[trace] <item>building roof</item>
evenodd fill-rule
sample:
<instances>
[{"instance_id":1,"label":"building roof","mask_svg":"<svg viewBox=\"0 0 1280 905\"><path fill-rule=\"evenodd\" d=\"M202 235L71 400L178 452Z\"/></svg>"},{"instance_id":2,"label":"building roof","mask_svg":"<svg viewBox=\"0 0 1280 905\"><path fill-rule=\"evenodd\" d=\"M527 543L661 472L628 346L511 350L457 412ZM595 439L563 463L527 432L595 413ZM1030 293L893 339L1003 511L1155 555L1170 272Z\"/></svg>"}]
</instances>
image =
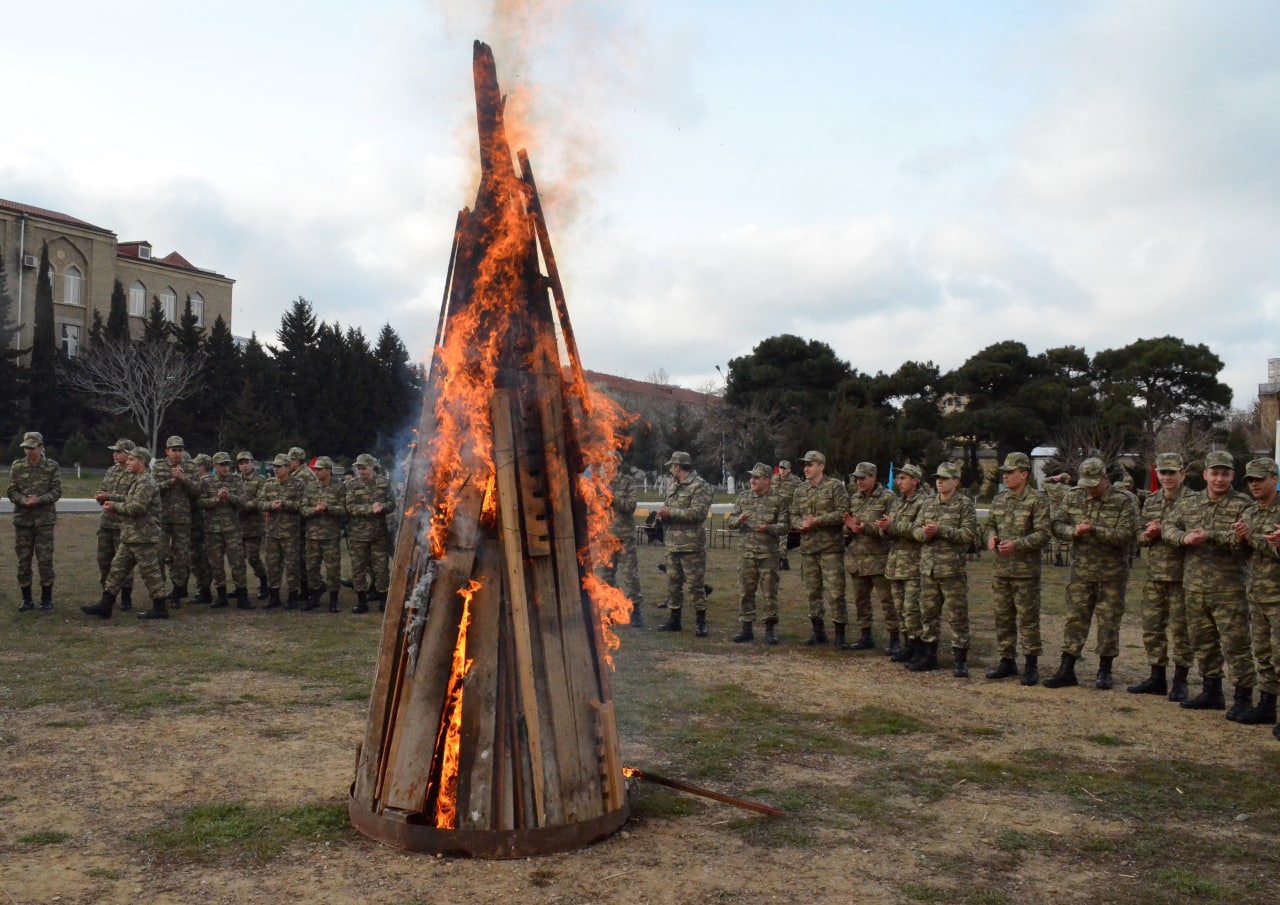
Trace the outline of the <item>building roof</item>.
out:
<instances>
[{"instance_id":1,"label":"building roof","mask_svg":"<svg viewBox=\"0 0 1280 905\"><path fill-rule=\"evenodd\" d=\"M703 393L668 384L661 384L622 377L584 369L584 375L589 382L606 389L651 399L699 405L720 403L723 399L717 395Z\"/></svg>"},{"instance_id":2,"label":"building roof","mask_svg":"<svg viewBox=\"0 0 1280 905\"><path fill-rule=\"evenodd\" d=\"M7 210L19 214L74 226L110 235L115 235L111 231L63 213L22 203L0 199L0 210Z\"/></svg>"}]
</instances>

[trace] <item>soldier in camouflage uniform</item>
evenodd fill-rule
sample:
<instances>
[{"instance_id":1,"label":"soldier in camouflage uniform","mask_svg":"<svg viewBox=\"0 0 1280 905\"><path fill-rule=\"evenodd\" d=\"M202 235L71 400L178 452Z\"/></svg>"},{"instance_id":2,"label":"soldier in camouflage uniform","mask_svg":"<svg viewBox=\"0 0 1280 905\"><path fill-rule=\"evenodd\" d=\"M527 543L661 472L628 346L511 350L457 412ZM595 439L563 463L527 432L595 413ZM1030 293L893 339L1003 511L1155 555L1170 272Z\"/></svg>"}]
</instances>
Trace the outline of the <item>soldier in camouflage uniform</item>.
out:
<instances>
[{"instance_id":1,"label":"soldier in camouflage uniform","mask_svg":"<svg viewBox=\"0 0 1280 905\"><path fill-rule=\"evenodd\" d=\"M967 657L970 644L970 624L967 591L967 553L979 535L973 500L959 490L961 471L954 463L941 463L934 473L937 494L921 504L912 527L912 537L922 545L920 562L922 626L922 648L917 657L908 663L907 668L914 672L930 671L938 668L937 656L944 604L952 636L954 663L953 674L958 678L968 677Z\"/></svg>"},{"instance_id":2,"label":"soldier in camouflage uniform","mask_svg":"<svg viewBox=\"0 0 1280 905\"><path fill-rule=\"evenodd\" d=\"M208 454L200 453L190 460L195 467L197 490L196 498L192 501L191 546L190 554L191 572L197 585L197 595L192 599L192 603L205 604L214 603L211 591L213 580L206 540L206 513L201 507L201 484L212 472L213 466L212 459Z\"/></svg>"},{"instance_id":3,"label":"soldier in camouflage uniform","mask_svg":"<svg viewBox=\"0 0 1280 905\"><path fill-rule=\"evenodd\" d=\"M1179 453L1161 453L1156 456L1155 466L1161 490L1147 496L1142 503L1136 544L1147 549L1147 576L1143 597L1143 642L1151 670L1149 678L1126 689L1132 694L1168 694L1168 700L1179 702L1186 700L1188 693L1187 679L1192 660L1183 587L1184 548L1164 544L1162 537L1162 522L1172 517L1174 509L1184 496L1185 465ZM1168 643L1166 633L1172 637L1174 672L1172 688L1167 683Z\"/></svg>"},{"instance_id":4,"label":"soldier in camouflage uniform","mask_svg":"<svg viewBox=\"0 0 1280 905\"><path fill-rule=\"evenodd\" d=\"M319 606L323 591L327 588L329 594L328 609L331 614L340 612L339 598L341 574L341 543L343 522L346 517L346 489L344 483L333 478L333 462L328 456L319 456L315 461L313 473L317 479L306 486L301 514L303 518L306 538L306 560L309 594L303 610L312 610ZM322 579L322 564L325 572Z\"/></svg>"},{"instance_id":5,"label":"soldier in camouflage uniform","mask_svg":"<svg viewBox=\"0 0 1280 905\"><path fill-rule=\"evenodd\" d=\"M1051 514L1059 508L1070 489L1070 475L1066 472L1058 472L1045 478L1043 490L1048 500ZM1053 552L1053 565L1059 567L1065 566L1070 547L1069 543L1054 536L1050 541Z\"/></svg>"},{"instance_id":6,"label":"soldier in camouflage uniform","mask_svg":"<svg viewBox=\"0 0 1280 905\"><path fill-rule=\"evenodd\" d=\"M1168 545L1185 548L1183 583L1190 638L1204 685L1201 694L1180 704L1183 709L1225 709L1222 687L1224 656L1235 688L1234 702L1226 717L1233 721L1252 707L1252 690L1257 678L1250 646L1248 606L1245 587L1245 565L1251 549L1233 528L1251 502L1248 497L1233 490L1234 462L1230 452L1214 451L1205 456L1205 490L1186 493L1174 509L1171 520L1162 523L1162 537Z\"/></svg>"},{"instance_id":7,"label":"soldier in camouflage uniform","mask_svg":"<svg viewBox=\"0 0 1280 905\"><path fill-rule=\"evenodd\" d=\"M158 553L162 571L166 570L171 589L167 605L177 609L182 598L187 597L190 566L192 503L199 493L194 466L185 458L185 444L181 436L168 437L164 456L157 459L150 469L159 493L161 512Z\"/></svg>"},{"instance_id":8,"label":"soldier in camouflage uniform","mask_svg":"<svg viewBox=\"0 0 1280 905\"><path fill-rule=\"evenodd\" d=\"M627 468L615 452L615 473L610 484L611 508L614 517L610 530L619 543L612 558L600 568L603 580L613 587L620 587L632 603L630 625L638 627L643 625L643 598L638 572L638 558L636 546L636 528L634 514L638 505L633 479L626 473Z\"/></svg>"},{"instance_id":9,"label":"soldier in camouflage uniform","mask_svg":"<svg viewBox=\"0 0 1280 905\"><path fill-rule=\"evenodd\" d=\"M757 463L750 472L749 489L739 494L727 523L741 534L740 557L738 572L740 595L740 631L731 639L736 643L754 641L753 624L755 620L757 589L763 594L767 644L778 644L776 626L778 622L778 538L783 537L789 529L788 507L784 499L771 489L770 470L765 463Z\"/></svg>"},{"instance_id":10,"label":"soldier in camouflage uniform","mask_svg":"<svg viewBox=\"0 0 1280 905\"><path fill-rule=\"evenodd\" d=\"M289 467L293 475L302 483L304 490L304 497L316 480L316 474L307 464L307 456L303 449L295 446L290 448L287 454L289 458ZM310 599L309 576L309 571L306 567L305 556L306 543L305 530L305 524L300 524L299 529L298 555L299 559L298 566L301 577L301 590L303 598Z\"/></svg>"},{"instance_id":11,"label":"soldier in camouflage uniform","mask_svg":"<svg viewBox=\"0 0 1280 905\"><path fill-rule=\"evenodd\" d=\"M35 607L32 592L32 558L37 562L41 584L40 610L47 611L53 610L52 592L55 578L53 561L54 551L54 528L56 520L56 503L63 491L57 463L44 455L43 436L37 432L26 432L21 445L24 456L12 462L6 495L14 507L15 552L17 559L17 577L23 599L18 611L32 611Z\"/></svg>"},{"instance_id":12,"label":"soldier in camouflage uniform","mask_svg":"<svg viewBox=\"0 0 1280 905\"><path fill-rule=\"evenodd\" d=\"M668 620L659 627L660 631L682 631L682 612L686 583L695 612L697 637L707 637L705 587L706 555L704 526L713 498L712 488L693 470L690 454L675 450L667 463L671 479L664 503L656 513L665 526L666 572L668 587L669 611Z\"/></svg>"},{"instance_id":13,"label":"soldier in camouflage uniform","mask_svg":"<svg viewBox=\"0 0 1280 905\"><path fill-rule=\"evenodd\" d=\"M1001 469L1006 490L994 497L984 531L987 549L997 554L992 584L999 663L985 674L988 679L996 680L1017 675L1016 651L1019 641L1026 658L1021 683L1030 686L1039 683L1038 658L1042 649L1040 625L1041 588L1041 551L1050 538L1050 510L1046 496L1028 485L1031 463L1027 454L1015 452L1007 455Z\"/></svg>"},{"instance_id":14,"label":"soldier in camouflage uniform","mask_svg":"<svg viewBox=\"0 0 1280 905\"><path fill-rule=\"evenodd\" d=\"M1277 693L1280 689L1280 497L1277 493L1278 470L1276 460L1269 458L1257 458L1248 463L1245 474L1247 486L1254 501L1245 511L1234 529L1238 538L1249 544L1251 551L1248 567L1247 591L1252 633L1252 648L1257 671L1259 699L1256 705L1237 717L1237 722L1248 725L1274 725L1277 719ZM1280 726L1272 732L1280 740Z\"/></svg>"},{"instance_id":15,"label":"soldier in camouflage uniform","mask_svg":"<svg viewBox=\"0 0 1280 905\"><path fill-rule=\"evenodd\" d=\"M793 474L790 460L783 459L778 464L776 473L772 476L771 483L772 490L782 497L789 510L795 491L802 482L800 478ZM790 530L779 539L780 570L790 570L788 554Z\"/></svg>"},{"instance_id":16,"label":"soldier in camouflage uniform","mask_svg":"<svg viewBox=\"0 0 1280 905\"><path fill-rule=\"evenodd\" d=\"M229 604L224 563L229 563L231 576L236 586L235 595L238 609L253 609L248 599L246 565L240 519L244 504L244 488L238 473L233 473L230 454L218 451L212 458L214 472L203 477L198 505L204 517L205 543L209 571L217 589L217 597L213 608L226 608Z\"/></svg>"},{"instance_id":17,"label":"soldier in camouflage uniform","mask_svg":"<svg viewBox=\"0 0 1280 905\"><path fill-rule=\"evenodd\" d=\"M845 548L844 556L861 637L849 647L853 650L870 650L875 648L872 631L874 605L876 601L880 603L889 635L889 648L900 649L900 622L885 573L888 556L892 541L881 533L877 523L894 501L893 493L877 482L877 466L870 462L860 462L850 477L849 511L844 520L845 532L852 538Z\"/></svg>"},{"instance_id":18,"label":"soldier in camouflage uniform","mask_svg":"<svg viewBox=\"0 0 1280 905\"><path fill-rule=\"evenodd\" d=\"M120 439L113 445L108 447L113 453L113 463L108 469L94 498L101 506L108 501L121 502L133 478L127 466L129 454L136 444L127 439ZM121 523L119 515L104 508L100 519L97 537L97 559L100 575L100 584L105 588L106 580L119 542ZM131 572L126 578L121 590L121 610L129 610L132 606L133 577Z\"/></svg>"},{"instance_id":19,"label":"soldier in camouflage uniform","mask_svg":"<svg viewBox=\"0 0 1280 905\"><path fill-rule=\"evenodd\" d=\"M1112 687L1112 664L1119 651L1119 629L1124 610L1129 547L1133 541L1138 523L1136 499L1133 495L1111 487L1104 464L1099 458L1090 458L1081 463L1077 487L1070 490L1052 516L1052 529L1056 537L1072 544L1071 565L1065 595L1067 609L1062 658L1058 672L1044 682L1046 688L1056 688L1078 685L1074 667L1087 639L1095 611L1098 617L1097 644L1099 667L1095 687L1106 691Z\"/></svg>"},{"instance_id":20,"label":"soldier in camouflage uniform","mask_svg":"<svg viewBox=\"0 0 1280 905\"><path fill-rule=\"evenodd\" d=\"M809 450L804 457L805 480L795 489L790 506L791 529L799 532L802 575L813 633L804 643L810 646L827 643L824 616L829 611L832 618L838 649L848 649L845 633L847 620L846 575L843 563L843 528L849 505L848 491L843 482L825 475L826 456L819 451Z\"/></svg>"},{"instance_id":21,"label":"soldier in camouflage uniform","mask_svg":"<svg viewBox=\"0 0 1280 905\"><path fill-rule=\"evenodd\" d=\"M256 504L266 479L258 473L253 455L248 450L237 453L237 466L242 485L243 495L240 523L247 568L252 570L259 582L257 600L268 600L268 577L261 555L262 542L265 529L264 518Z\"/></svg>"},{"instance_id":22,"label":"soldier in camouflage uniform","mask_svg":"<svg viewBox=\"0 0 1280 905\"><path fill-rule=\"evenodd\" d=\"M380 612L385 610L386 595L389 585L389 563L392 550L388 528L388 516L396 510L395 494L388 478L374 472L377 461L371 454L362 453L355 460L356 477L345 485L348 539L354 583L358 601L352 612L357 614L369 612L369 601L378 602Z\"/></svg>"},{"instance_id":23,"label":"soldier in camouflage uniform","mask_svg":"<svg viewBox=\"0 0 1280 905\"><path fill-rule=\"evenodd\" d=\"M281 589L287 588L286 608L295 609L300 596L300 575L297 570L301 518L300 512L304 497L304 488L300 480L292 476L288 455L278 454L274 460L274 478L264 483L256 505L266 518L266 530L264 548L269 588L269 601L265 608L272 609L281 606Z\"/></svg>"},{"instance_id":24,"label":"soldier in camouflage uniform","mask_svg":"<svg viewBox=\"0 0 1280 905\"><path fill-rule=\"evenodd\" d=\"M896 477L897 495L890 506L876 523L883 536L893 539L886 563L885 574L898 618L907 638L897 651L891 648L886 653L893 662L908 663L921 652L922 621L920 601L920 557L922 546L912 535L912 527L921 506L926 498L921 492L922 472L918 466L907 464L898 470Z\"/></svg>"},{"instance_id":25,"label":"soldier in camouflage uniform","mask_svg":"<svg viewBox=\"0 0 1280 905\"><path fill-rule=\"evenodd\" d=\"M145 447L136 447L128 453L126 466L133 478L127 485L122 501L108 500L103 503L104 509L121 519L120 541L100 599L95 605L80 607L84 613L110 619L117 595L136 566L152 602L151 609L138 613L140 619L169 619L164 596L165 588L157 550L159 535L158 521L161 510L156 483L148 467L151 455Z\"/></svg>"}]
</instances>

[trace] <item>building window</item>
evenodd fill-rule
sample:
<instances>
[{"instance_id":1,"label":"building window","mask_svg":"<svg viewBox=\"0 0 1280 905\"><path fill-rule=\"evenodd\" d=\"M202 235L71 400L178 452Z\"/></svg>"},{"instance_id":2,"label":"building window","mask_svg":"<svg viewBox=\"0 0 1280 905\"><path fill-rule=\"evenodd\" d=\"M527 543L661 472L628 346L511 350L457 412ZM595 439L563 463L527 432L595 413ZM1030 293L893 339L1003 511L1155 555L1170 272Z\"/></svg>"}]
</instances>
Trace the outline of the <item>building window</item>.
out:
<instances>
[{"instance_id":1,"label":"building window","mask_svg":"<svg viewBox=\"0 0 1280 905\"><path fill-rule=\"evenodd\" d=\"M190 303L192 312L195 317L197 326L204 327L204 300L201 294L197 292L190 296Z\"/></svg>"},{"instance_id":2,"label":"building window","mask_svg":"<svg viewBox=\"0 0 1280 905\"><path fill-rule=\"evenodd\" d=\"M64 323L61 326L61 339L60 343L63 354L69 358L74 358L78 353L80 342L80 327L74 324Z\"/></svg>"},{"instance_id":3,"label":"building window","mask_svg":"<svg viewBox=\"0 0 1280 905\"><path fill-rule=\"evenodd\" d=\"M82 288L83 280L81 272L75 265L70 265L64 273L64 283L63 304L79 306L83 305L82 294Z\"/></svg>"},{"instance_id":4,"label":"building window","mask_svg":"<svg viewBox=\"0 0 1280 905\"><path fill-rule=\"evenodd\" d=\"M175 312L176 294L172 287L166 287L160 294L160 300L165 320L172 323L176 320Z\"/></svg>"},{"instance_id":5,"label":"building window","mask_svg":"<svg viewBox=\"0 0 1280 905\"><path fill-rule=\"evenodd\" d=\"M147 294L145 285L140 281L136 281L129 289L129 313L132 316L143 317L146 315L146 298Z\"/></svg>"}]
</instances>

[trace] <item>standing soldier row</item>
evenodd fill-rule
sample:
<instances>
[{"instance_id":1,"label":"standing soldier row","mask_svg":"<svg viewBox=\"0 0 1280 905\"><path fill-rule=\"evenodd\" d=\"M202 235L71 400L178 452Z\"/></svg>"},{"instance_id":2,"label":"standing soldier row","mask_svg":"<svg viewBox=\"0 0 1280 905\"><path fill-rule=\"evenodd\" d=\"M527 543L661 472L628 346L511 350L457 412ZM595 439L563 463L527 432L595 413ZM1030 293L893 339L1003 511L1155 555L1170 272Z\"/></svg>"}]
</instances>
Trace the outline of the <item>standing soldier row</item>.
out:
<instances>
[{"instance_id":1,"label":"standing soldier row","mask_svg":"<svg viewBox=\"0 0 1280 905\"><path fill-rule=\"evenodd\" d=\"M22 599L19 611L34 610L32 559L37 562L40 579L40 609L47 612L53 610L54 563L54 528L56 520L56 503L63 491L57 463L44 455L43 436L37 432L26 432L21 442L24 457L12 462L6 495L14 507L15 550L17 561L17 577Z\"/></svg>"}]
</instances>

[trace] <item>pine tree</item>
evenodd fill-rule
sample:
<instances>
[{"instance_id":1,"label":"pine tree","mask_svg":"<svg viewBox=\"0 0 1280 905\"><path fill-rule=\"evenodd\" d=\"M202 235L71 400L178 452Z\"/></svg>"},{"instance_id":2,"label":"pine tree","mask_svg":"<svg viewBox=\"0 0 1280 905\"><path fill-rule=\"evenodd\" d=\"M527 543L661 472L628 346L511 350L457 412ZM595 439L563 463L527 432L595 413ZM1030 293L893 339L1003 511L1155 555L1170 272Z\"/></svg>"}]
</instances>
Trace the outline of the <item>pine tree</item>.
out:
<instances>
[{"instance_id":1,"label":"pine tree","mask_svg":"<svg viewBox=\"0 0 1280 905\"><path fill-rule=\"evenodd\" d=\"M166 321L163 309L158 296L153 296L153 300L146 320L144 325L143 340L147 342L167 342L172 333L171 325Z\"/></svg>"},{"instance_id":2,"label":"pine tree","mask_svg":"<svg viewBox=\"0 0 1280 905\"><path fill-rule=\"evenodd\" d=\"M114 283L110 304L110 308L105 331L105 338L115 341L126 341L130 338L130 334L126 294L121 281L117 279Z\"/></svg>"},{"instance_id":3,"label":"pine tree","mask_svg":"<svg viewBox=\"0 0 1280 905\"><path fill-rule=\"evenodd\" d=\"M227 422L229 410L241 393L243 383L241 357L233 338L220 313L203 341L202 348L206 362L204 391L196 400L201 430L207 437L209 445L219 448L225 448Z\"/></svg>"},{"instance_id":4,"label":"pine tree","mask_svg":"<svg viewBox=\"0 0 1280 905\"><path fill-rule=\"evenodd\" d=\"M178 347L188 354L194 354L199 351L204 333L204 329L199 326L198 319L192 309L191 298L189 293L185 302L184 309L174 333Z\"/></svg>"}]
</instances>

